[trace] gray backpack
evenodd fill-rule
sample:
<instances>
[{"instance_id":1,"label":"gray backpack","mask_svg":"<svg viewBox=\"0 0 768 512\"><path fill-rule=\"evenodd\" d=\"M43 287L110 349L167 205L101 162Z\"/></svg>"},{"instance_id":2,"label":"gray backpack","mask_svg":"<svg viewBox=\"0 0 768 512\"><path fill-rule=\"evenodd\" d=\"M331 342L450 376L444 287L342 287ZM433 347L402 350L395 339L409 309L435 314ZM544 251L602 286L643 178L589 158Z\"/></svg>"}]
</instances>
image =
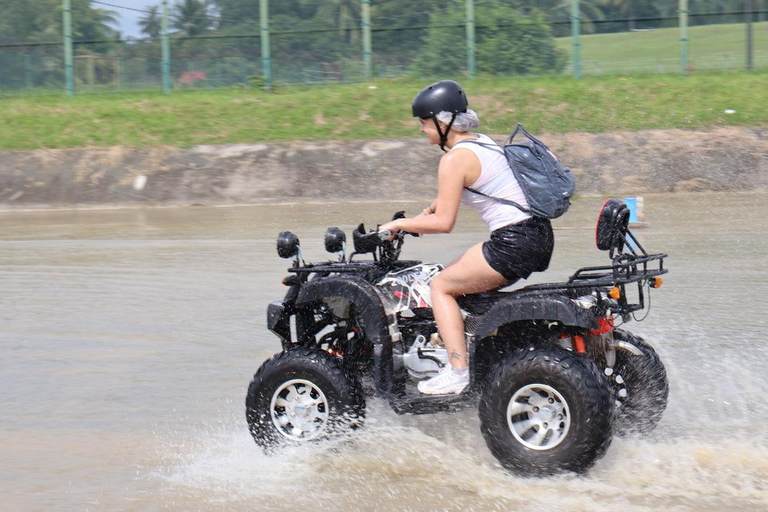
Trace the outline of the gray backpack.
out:
<instances>
[{"instance_id":1,"label":"gray backpack","mask_svg":"<svg viewBox=\"0 0 768 512\"><path fill-rule=\"evenodd\" d=\"M493 197L471 188L465 187L469 191L515 207L524 212L536 216L550 219L559 217L567 211L570 205L570 200L575 190L575 180L570 170L564 167L549 148L526 131L519 123L502 147L474 141L461 141L480 145L504 154L525 196L530 208L526 209L519 204L511 200ZM512 142L519 131L529 140L523 142Z\"/></svg>"}]
</instances>

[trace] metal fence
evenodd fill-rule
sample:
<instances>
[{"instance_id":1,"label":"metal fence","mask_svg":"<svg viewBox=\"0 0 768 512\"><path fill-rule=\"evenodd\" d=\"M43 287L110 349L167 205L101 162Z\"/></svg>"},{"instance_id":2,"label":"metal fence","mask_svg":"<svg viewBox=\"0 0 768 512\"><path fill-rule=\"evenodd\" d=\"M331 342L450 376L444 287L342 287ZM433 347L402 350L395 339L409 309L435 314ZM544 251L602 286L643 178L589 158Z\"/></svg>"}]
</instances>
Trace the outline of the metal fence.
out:
<instances>
[{"instance_id":1,"label":"metal fence","mask_svg":"<svg viewBox=\"0 0 768 512\"><path fill-rule=\"evenodd\" d=\"M0 92L82 92L233 87L262 88L277 84L307 84L360 81L378 77L416 76L427 77L473 75L589 75L655 73L692 73L700 71L768 68L768 12L744 1L745 9L717 13L697 11L696 7L672 9L666 16L593 19L578 9L579 1L558 15L525 17L523 21L497 15L480 0L456 0L453 10L429 11L419 1L393 12L377 10L376 0L362 0L359 15L344 24L309 20L299 23L261 16L257 5L250 19L230 27L231 20L219 19L218 28L197 36L181 36L166 30L166 36L144 39L89 40L67 39L63 33L60 40L0 43ZM525 44L493 45L489 43L502 37ZM71 40L71 60L67 59L67 44ZM119 0L109 4L119 11ZM685 0L676 7L687 7Z\"/></svg>"}]
</instances>

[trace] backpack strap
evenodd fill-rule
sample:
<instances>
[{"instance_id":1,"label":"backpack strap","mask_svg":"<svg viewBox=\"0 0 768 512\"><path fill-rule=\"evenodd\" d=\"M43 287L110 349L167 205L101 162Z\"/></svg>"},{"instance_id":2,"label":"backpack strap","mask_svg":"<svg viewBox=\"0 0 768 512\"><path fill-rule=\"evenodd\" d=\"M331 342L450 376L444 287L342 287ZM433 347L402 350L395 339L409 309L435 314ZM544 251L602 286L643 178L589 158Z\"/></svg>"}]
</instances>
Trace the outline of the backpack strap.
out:
<instances>
[{"instance_id":1,"label":"backpack strap","mask_svg":"<svg viewBox=\"0 0 768 512\"><path fill-rule=\"evenodd\" d=\"M525 213L530 214L530 210L523 207L516 202L506 199L499 198L484 193L469 187L464 187L464 189L476 194L489 198L506 205L512 206ZM457 145L461 143L469 143L478 145L499 153L506 158L506 154L496 142L492 144L476 141L478 140L463 140L456 144ZM512 139L519 129L522 129L522 125L518 124L518 128L516 128L515 132L511 135L509 140Z\"/></svg>"},{"instance_id":2,"label":"backpack strap","mask_svg":"<svg viewBox=\"0 0 768 512\"><path fill-rule=\"evenodd\" d=\"M535 137L530 134L530 133L526 131L522 124L518 123L514 131L510 135L504 145L510 144L516 135L520 132L530 140L543 146L545 145Z\"/></svg>"},{"instance_id":3,"label":"backpack strap","mask_svg":"<svg viewBox=\"0 0 768 512\"><path fill-rule=\"evenodd\" d=\"M476 194L489 198L506 205L512 206L525 213L531 214L531 210L527 209L523 207L519 204L513 201L506 199L498 198L494 196L491 196L472 188L468 187L464 187L464 189Z\"/></svg>"},{"instance_id":4,"label":"backpack strap","mask_svg":"<svg viewBox=\"0 0 768 512\"><path fill-rule=\"evenodd\" d=\"M478 141L479 140L461 140L453 146L455 147L459 144L464 143L468 143L473 144L490 149L497 152L506 157L506 155L499 145L495 142L491 144Z\"/></svg>"}]
</instances>

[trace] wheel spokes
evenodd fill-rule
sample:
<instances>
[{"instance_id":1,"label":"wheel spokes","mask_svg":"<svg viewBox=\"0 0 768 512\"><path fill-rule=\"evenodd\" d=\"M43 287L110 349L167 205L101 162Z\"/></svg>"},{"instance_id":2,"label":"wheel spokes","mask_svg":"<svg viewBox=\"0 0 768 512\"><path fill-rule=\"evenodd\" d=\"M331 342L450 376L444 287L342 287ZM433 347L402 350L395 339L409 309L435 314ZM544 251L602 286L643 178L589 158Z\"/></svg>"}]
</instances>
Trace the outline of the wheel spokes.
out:
<instances>
[{"instance_id":1,"label":"wheel spokes","mask_svg":"<svg viewBox=\"0 0 768 512\"><path fill-rule=\"evenodd\" d=\"M270 407L273 422L279 433L288 438L297 441L303 441L313 439L324 432L329 418L328 400L320 388L311 381L302 379L293 379L283 384L274 392Z\"/></svg>"},{"instance_id":2,"label":"wheel spokes","mask_svg":"<svg viewBox=\"0 0 768 512\"><path fill-rule=\"evenodd\" d=\"M534 435L527 439L528 442L534 444L538 446L542 446L549 430L542 427L544 426L539 425L539 429Z\"/></svg>"},{"instance_id":3,"label":"wheel spokes","mask_svg":"<svg viewBox=\"0 0 768 512\"><path fill-rule=\"evenodd\" d=\"M548 450L560 444L567 435L570 425L570 416L567 402L557 390L547 384L529 384L517 390L510 399L507 408L507 423L510 430L516 440L528 448L536 450Z\"/></svg>"},{"instance_id":4,"label":"wheel spokes","mask_svg":"<svg viewBox=\"0 0 768 512\"><path fill-rule=\"evenodd\" d=\"M507 411L508 417L513 417L525 413L530 412L532 409L531 405L525 402L512 402L509 407Z\"/></svg>"}]
</instances>

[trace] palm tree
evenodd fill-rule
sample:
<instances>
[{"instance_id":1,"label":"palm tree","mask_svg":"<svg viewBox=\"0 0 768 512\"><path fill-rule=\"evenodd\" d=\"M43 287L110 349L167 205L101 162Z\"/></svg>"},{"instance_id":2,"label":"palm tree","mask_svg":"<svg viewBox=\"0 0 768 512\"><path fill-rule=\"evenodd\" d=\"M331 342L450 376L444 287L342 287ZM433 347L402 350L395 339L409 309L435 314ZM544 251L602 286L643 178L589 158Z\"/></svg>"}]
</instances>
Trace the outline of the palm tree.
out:
<instances>
[{"instance_id":1,"label":"palm tree","mask_svg":"<svg viewBox=\"0 0 768 512\"><path fill-rule=\"evenodd\" d=\"M118 25L119 16L118 12L97 8L90 7L90 0L76 0L72 2L72 10L79 15L72 17L73 25L73 34L76 40L81 39L87 40L108 39L119 36L119 31L109 25Z\"/></svg>"},{"instance_id":2,"label":"palm tree","mask_svg":"<svg viewBox=\"0 0 768 512\"><path fill-rule=\"evenodd\" d=\"M208 12L209 4L207 0L183 0L183 2L175 4L173 10L173 28L177 30L178 35L187 37L199 35L204 33L213 27L213 21Z\"/></svg>"},{"instance_id":3,"label":"palm tree","mask_svg":"<svg viewBox=\"0 0 768 512\"><path fill-rule=\"evenodd\" d=\"M138 23L142 33L153 39L157 38L161 35L162 25L159 10L159 6L150 6L145 16L140 19Z\"/></svg>"}]
</instances>

